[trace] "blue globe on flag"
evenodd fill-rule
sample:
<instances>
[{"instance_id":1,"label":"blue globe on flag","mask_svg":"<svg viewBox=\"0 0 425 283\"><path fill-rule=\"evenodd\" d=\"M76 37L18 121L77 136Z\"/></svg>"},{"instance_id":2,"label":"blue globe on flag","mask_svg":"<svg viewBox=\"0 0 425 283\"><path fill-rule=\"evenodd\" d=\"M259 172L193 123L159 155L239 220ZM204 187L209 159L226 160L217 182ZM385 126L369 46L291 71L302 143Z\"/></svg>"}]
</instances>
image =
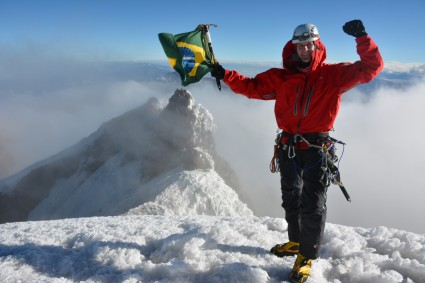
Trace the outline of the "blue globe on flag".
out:
<instances>
[{"instance_id":1,"label":"blue globe on flag","mask_svg":"<svg viewBox=\"0 0 425 283\"><path fill-rule=\"evenodd\" d=\"M180 47L179 50L181 52L182 56L182 61L183 67L186 73L190 73L194 67L195 65L195 56L194 52L190 49L186 47Z\"/></svg>"}]
</instances>

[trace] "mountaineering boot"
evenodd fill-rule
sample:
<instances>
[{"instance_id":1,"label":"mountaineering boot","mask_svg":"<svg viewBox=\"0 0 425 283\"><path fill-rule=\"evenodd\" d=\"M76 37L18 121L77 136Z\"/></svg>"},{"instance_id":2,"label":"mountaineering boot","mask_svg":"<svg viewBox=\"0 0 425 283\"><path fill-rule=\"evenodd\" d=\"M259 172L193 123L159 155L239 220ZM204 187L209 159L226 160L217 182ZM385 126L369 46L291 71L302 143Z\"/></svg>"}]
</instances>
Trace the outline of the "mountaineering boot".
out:
<instances>
[{"instance_id":1,"label":"mountaineering boot","mask_svg":"<svg viewBox=\"0 0 425 283\"><path fill-rule=\"evenodd\" d=\"M279 257L281 257L297 255L299 251L299 243L290 241L289 242L275 245L270 251L273 254Z\"/></svg>"},{"instance_id":2,"label":"mountaineering boot","mask_svg":"<svg viewBox=\"0 0 425 283\"><path fill-rule=\"evenodd\" d=\"M310 271L311 267L312 259L305 258L305 257L298 253L298 255L293 268L290 274L289 281L289 282L294 283L305 283L310 275Z\"/></svg>"}]
</instances>

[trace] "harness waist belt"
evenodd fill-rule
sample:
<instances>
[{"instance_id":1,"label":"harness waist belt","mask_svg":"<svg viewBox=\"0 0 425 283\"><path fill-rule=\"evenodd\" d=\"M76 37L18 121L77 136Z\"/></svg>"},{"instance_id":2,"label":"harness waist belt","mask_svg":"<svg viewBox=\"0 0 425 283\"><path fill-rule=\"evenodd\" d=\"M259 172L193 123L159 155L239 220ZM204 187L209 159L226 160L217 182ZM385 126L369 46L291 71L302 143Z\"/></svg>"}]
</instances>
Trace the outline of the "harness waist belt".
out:
<instances>
[{"instance_id":1,"label":"harness waist belt","mask_svg":"<svg viewBox=\"0 0 425 283\"><path fill-rule=\"evenodd\" d=\"M288 142L301 143L304 139L310 143L315 144L315 143L324 141L328 139L330 134L326 132L316 133L295 134L291 134L287 132L283 131L282 132L281 131L282 137L287 137L286 139L282 138L282 142L284 143Z\"/></svg>"}]
</instances>

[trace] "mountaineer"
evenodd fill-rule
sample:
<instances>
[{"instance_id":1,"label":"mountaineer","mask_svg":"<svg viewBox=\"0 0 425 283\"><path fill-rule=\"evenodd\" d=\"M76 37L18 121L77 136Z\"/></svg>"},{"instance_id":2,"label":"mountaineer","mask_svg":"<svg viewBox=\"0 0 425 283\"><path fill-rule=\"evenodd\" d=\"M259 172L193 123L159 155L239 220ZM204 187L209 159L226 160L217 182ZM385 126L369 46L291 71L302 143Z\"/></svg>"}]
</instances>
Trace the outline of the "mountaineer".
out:
<instances>
[{"instance_id":1,"label":"mountaineer","mask_svg":"<svg viewBox=\"0 0 425 283\"><path fill-rule=\"evenodd\" d=\"M289 282L304 282L309 278L312 261L318 258L326 219L326 195L329 184L329 177L323 162L323 154L332 144L333 139L329 137L329 132L333 129L335 120L339 111L342 94L357 85L367 83L374 79L383 70L383 60L376 44L366 32L362 20L351 20L342 27L344 32L354 37L357 44L357 50L360 60L352 63L325 64L326 49L320 38L319 31L314 24L303 24L296 27L291 40L284 46L282 55L283 67L270 69L251 78L244 76L233 70L226 70L218 63L214 65L211 75L219 80L223 80L234 92L253 99L268 100L275 100L275 115L278 127L282 130L278 137L278 167L281 178L282 206L285 211L285 218L288 224L288 234L289 242L275 245L270 251L277 256L297 255L294 266L290 274Z\"/></svg>"}]
</instances>

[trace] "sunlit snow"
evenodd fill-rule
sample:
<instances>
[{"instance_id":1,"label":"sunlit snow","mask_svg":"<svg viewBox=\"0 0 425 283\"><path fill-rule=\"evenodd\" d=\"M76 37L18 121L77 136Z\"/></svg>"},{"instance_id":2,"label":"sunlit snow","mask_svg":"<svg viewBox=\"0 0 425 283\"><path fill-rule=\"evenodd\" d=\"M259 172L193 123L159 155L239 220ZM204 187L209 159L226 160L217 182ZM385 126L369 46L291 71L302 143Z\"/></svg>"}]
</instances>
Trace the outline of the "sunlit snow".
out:
<instances>
[{"instance_id":1,"label":"sunlit snow","mask_svg":"<svg viewBox=\"0 0 425 283\"><path fill-rule=\"evenodd\" d=\"M254 283L269 282L286 282L295 257L281 259L268 252L273 244L287 240L285 232L287 227L284 219L264 217L178 216L145 216L100 217L4 224L0 225L0 282L218 282L250 282ZM314 262L309 283L318 282L425 282L425 236L383 227L368 229L327 224L320 258Z\"/></svg>"}]
</instances>

